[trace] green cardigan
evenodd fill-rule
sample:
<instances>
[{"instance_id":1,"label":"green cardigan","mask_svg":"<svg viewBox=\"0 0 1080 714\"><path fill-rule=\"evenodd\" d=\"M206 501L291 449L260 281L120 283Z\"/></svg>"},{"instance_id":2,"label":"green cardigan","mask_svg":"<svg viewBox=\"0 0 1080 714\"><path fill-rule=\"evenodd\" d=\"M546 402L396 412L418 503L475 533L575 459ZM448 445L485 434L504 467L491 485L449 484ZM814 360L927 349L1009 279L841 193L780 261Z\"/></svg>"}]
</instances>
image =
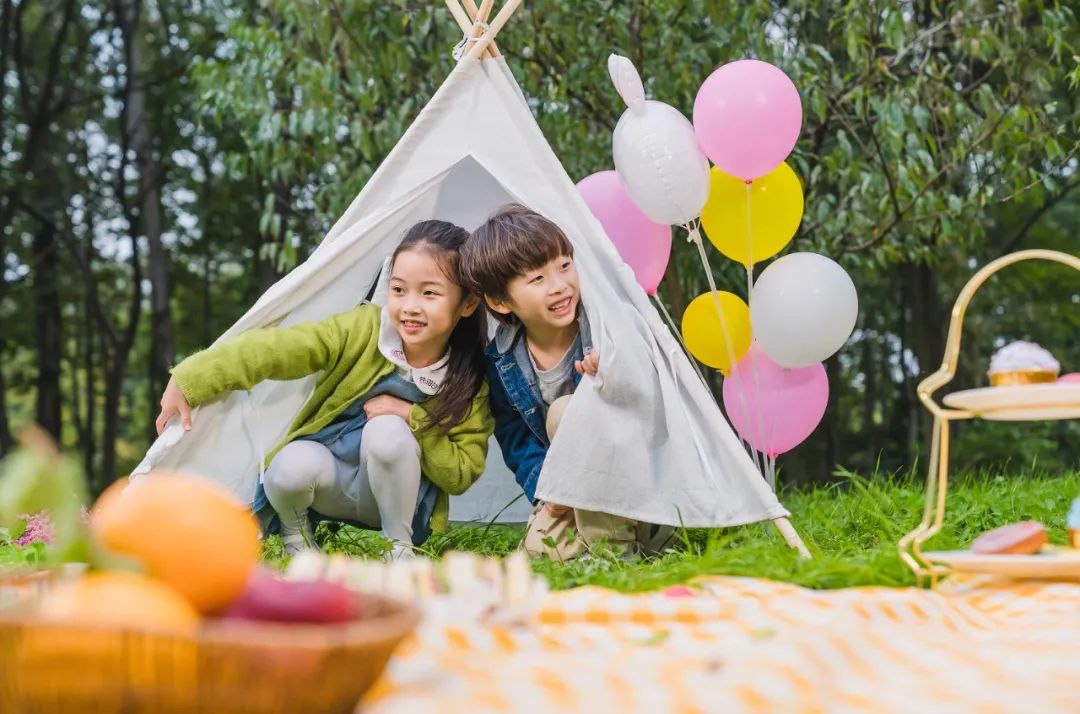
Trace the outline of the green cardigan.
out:
<instances>
[{"instance_id":1,"label":"green cardigan","mask_svg":"<svg viewBox=\"0 0 1080 714\"><path fill-rule=\"evenodd\" d=\"M188 402L193 406L204 404L232 390L248 390L267 379L292 381L320 371L313 394L301 408L283 440L266 456L266 465L284 445L300 437L314 434L334 421L353 400L370 390L376 383L396 368L378 350L381 308L374 305L363 305L320 322L305 323L290 327L253 329L185 359L171 371ZM413 406L407 421L420 446L422 472L441 490L431 523L432 531L443 532L447 525L450 495L464 493L484 471L489 438L494 428L488 404L488 387L485 381L474 400L468 417L444 434L438 429L424 429L437 397Z\"/></svg>"}]
</instances>

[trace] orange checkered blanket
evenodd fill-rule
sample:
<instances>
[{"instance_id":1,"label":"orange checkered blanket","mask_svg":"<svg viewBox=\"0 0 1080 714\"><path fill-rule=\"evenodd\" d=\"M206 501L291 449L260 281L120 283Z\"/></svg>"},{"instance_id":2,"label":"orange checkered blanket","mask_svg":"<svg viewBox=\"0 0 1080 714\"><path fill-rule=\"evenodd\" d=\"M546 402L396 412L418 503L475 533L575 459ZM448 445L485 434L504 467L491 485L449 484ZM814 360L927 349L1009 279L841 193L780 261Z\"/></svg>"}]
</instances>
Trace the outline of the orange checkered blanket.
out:
<instances>
[{"instance_id":1,"label":"orange checkered blanket","mask_svg":"<svg viewBox=\"0 0 1080 714\"><path fill-rule=\"evenodd\" d=\"M634 712L1080 712L1080 584L967 581L934 590L875 588L815 591L781 583L746 578L706 578L663 592L628 596L593 587L550 594L534 626L515 628L467 628L429 622L400 652L364 703L364 712Z\"/></svg>"}]
</instances>

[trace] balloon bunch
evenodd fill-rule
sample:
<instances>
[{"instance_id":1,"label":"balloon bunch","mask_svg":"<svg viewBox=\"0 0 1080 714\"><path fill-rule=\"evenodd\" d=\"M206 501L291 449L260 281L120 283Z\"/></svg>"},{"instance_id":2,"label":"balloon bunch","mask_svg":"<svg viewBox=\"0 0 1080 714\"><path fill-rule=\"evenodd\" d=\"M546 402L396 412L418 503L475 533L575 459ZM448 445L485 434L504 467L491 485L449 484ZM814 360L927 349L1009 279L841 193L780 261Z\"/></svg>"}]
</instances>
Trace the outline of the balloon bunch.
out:
<instances>
[{"instance_id":1,"label":"balloon bunch","mask_svg":"<svg viewBox=\"0 0 1080 714\"><path fill-rule=\"evenodd\" d=\"M671 105L647 99L638 71L627 58L611 54L607 65L614 85L627 106L613 133L614 171L595 172L578 183L580 193L647 294L654 299L676 333L680 333L655 294L671 256L673 224L684 227L697 248L711 289L693 300L682 316L681 338L687 350L702 363L724 373L723 400L729 418L742 439L763 456L763 469L771 480L775 473L775 457L804 441L822 420L828 400L828 382L822 362L841 348L853 330L858 312L857 292L849 276L836 262L815 253L795 252L775 260L754 280L754 265L775 257L793 238L803 217L804 197L799 177L785 160L796 145L803 119L799 93L788 76L772 64L756 60L735 61L719 67L701 84L694 103L693 124ZM721 254L745 266L747 278L746 301L731 292L717 290L700 229Z\"/></svg>"}]
</instances>

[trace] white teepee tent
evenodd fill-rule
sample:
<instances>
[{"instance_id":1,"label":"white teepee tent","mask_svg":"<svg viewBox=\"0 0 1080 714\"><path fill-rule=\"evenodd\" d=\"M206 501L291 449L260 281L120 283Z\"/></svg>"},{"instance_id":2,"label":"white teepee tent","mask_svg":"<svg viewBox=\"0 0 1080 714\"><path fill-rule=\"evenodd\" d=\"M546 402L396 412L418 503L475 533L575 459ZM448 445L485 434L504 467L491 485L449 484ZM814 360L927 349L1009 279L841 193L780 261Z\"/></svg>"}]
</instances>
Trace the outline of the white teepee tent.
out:
<instances>
[{"instance_id":1,"label":"white teepee tent","mask_svg":"<svg viewBox=\"0 0 1080 714\"><path fill-rule=\"evenodd\" d=\"M491 40L521 0L510 0L489 27L483 21L492 3L484 0L480 8L465 0L474 24L453 0L447 0L468 38L467 53L311 257L269 289L218 341L251 328L316 320L353 307L371 291L382 263L411 224L430 217L451 221L471 230L505 202L521 202L557 222L572 240L582 280L583 297L601 359L601 380L584 379L566 413L539 480L539 498L668 525L719 526L774 519L791 545L803 549L784 509L756 469L678 345L588 209L538 127L517 84ZM150 449L134 476L161 467L207 474L244 499L251 499L258 477L260 455L278 441L314 386L314 376L297 381L262 383L248 393L235 393L198 409L190 433L172 423ZM452 500L452 520L491 519L520 493L492 440L488 471L471 491ZM523 520L528 506L522 497L503 513L503 520Z\"/></svg>"}]
</instances>

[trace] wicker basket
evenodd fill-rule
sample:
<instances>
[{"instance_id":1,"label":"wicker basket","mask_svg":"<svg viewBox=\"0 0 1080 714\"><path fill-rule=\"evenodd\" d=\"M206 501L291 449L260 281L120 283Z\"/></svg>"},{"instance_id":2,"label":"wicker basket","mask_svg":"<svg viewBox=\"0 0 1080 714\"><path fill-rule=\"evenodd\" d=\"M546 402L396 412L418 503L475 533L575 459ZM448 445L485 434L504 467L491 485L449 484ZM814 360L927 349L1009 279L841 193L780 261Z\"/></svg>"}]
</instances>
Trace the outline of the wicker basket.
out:
<instances>
[{"instance_id":1,"label":"wicker basket","mask_svg":"<svg viewBox=\"0 0 1080 714\"><path fill-rule=\"evenodd\" d=\"M235 621L207 621L193 637L143 631L39 622L27 610L0 611L0 714L182 713L285 712L291 713L352 712L361 696L381 674L395 648L414 630L420 615L414 608L380 596L362 595L364 619L341 625L297 625Z\"/></svg>"}]
</instances>

